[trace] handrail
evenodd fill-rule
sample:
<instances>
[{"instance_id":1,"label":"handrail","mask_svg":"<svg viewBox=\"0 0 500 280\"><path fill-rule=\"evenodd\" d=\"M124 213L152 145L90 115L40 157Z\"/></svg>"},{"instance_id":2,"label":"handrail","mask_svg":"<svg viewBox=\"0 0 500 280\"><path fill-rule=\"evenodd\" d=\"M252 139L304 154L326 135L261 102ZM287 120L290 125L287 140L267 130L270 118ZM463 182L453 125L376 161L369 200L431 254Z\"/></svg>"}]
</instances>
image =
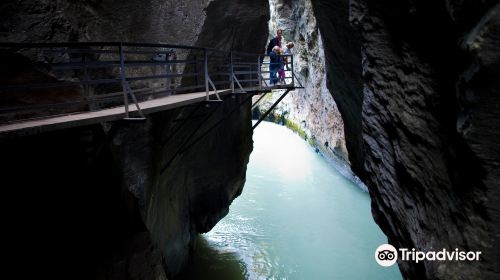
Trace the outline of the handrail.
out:
<instances>
[{"instance_id":1,"label":"handrail","mask_svg":"<svg viewBox=\"0 0 500 280\"><path fill-rule=\"evenodd\" d=\"M74 92L81 93L82 97L78 102L72 102L64 99L52 101L56 103L43 103L43 98L36 105L22 104L9 104L11 108L26 108L21 111L32 112L36 115L41 106L49 107L54 104L84 103L95 110L117 105L115 97L108 105L103 97L103 104L94 104L93 100L100 95L106 96L109 92L116 92L116 86L121 85L125 118L130 119L129 101L134 103L143 119L139 101L160 96L155 93L135 95L136 90L142 92L148 88L162 88L161 92L166 95L183 93L193 89L204 89L207 101L221 101L218 92L222 89L229 89L233 94L240 93L270 90L281 86L271 86L265 81L270 81L271 65L277 65L269 62L268 54L257 54L235 51L228 51L205 47L155 43L102 42L27 43L0 42L0 51L20 54L31 59L28 64L20 66L39 72L42 78L21 83L17 77L10 82L0 82L0 94L4 95L19 91L45 95L44 91L55 91L59 88L61 93ZM293 55L281 55L281 57L291 57L286 62L285 73L293 73L284 78L289 82L286 88L294 87L296 77L292 67L288 68L288 64L293 63ZM0 122L11 121L8 116L4 116L1 112L13 112L10 108L0 104ZM13 63L25 63L22 61L13 61ZM211 99L215 95L215 100Z\"/></svg>"},{"instance_id":2,"label":"handrail","mask_svg":"<svg viewBox=\"0 0 500 280\"><path fill-rule=\"evenodd\" d=\"M254 53L250 53L238 51L229 51L216 49L214 48L198 46L178 45L174 44L154 43L143 43L121 42L114 41L110 42L70 42L52 43L48 42L38 43L34 43L0 42L0 48L6 47L19 48L42 48L65 47L71 47L86 46L90 47L107 46L113 46L117 47L121 45L121 46L126 47L147 47L170 48L175 48L197 50L205 50L209 51L222 52L226 53L233 52L233 54L253 56L258 56L263 54Z\"/></svg>"}]
</instances>

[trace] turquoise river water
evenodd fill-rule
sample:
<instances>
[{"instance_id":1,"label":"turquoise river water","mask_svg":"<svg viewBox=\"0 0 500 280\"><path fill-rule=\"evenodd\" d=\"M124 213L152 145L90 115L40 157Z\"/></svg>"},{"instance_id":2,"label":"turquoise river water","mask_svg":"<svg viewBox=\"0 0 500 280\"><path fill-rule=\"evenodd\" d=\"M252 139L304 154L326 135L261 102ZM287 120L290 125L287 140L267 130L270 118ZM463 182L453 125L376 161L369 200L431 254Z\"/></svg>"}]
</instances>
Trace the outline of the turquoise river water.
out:
<instances>
[{"instance_id":1,"label":"turquoise river water","mask_svg":"<svg viewBox=\"0 0 500 280\"><path fill-rule=\"evenodd\" d=\"M309 279L313 280L330 279L402 279L397 266L388 268L379 266L374 259L375 250L380 244L387 243L386 237L374 222L371 215L369 195L357 184L343 176L338 164L327 161L310 147L305 141L285 127L263 121L254 132L254 149L250 157L247 173L247 179L243 192L231 205L229 214L208 233L203 235L198 239L194 259L184 279Z\"/></svg>"}]
</instances>

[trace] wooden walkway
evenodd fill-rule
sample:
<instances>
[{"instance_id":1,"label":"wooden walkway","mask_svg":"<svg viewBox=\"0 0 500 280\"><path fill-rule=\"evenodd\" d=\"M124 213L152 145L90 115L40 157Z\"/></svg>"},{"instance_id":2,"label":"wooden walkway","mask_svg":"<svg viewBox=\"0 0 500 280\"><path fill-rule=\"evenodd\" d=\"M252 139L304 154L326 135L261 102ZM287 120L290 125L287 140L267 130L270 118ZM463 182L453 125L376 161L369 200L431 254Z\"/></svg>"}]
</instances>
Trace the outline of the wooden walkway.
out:
<instances>
[{"instance_id":1,"label":"wooden walkway","mask_svg":"<svg viewBox=\"0 0 500 280\"><path fill-rule=\"evenodd\" d=\"M75 127L89 125L104 122L120 120L124 118L124 106L95 111L76 113L68 115L28 120L4 125L0 125L0 137L18 136L25 135L29 135ZM139 102L139 106L145 115L161 111L169 110L196 103L201 102L206 100L206 92L200 92L175 95ZM221 97L231 93L231 90L217 92ZM131 113L138 111L133 103L128 107ZM215 98L212 91L210 97Z\"/></svg>"},{"instance_id":2,"label":"wooden walkway","mask_svg":"<svg viewBox=\"0 0 500 280\"><path fill-rule=\"evenodd\" d=\"M215 92L208 89L225 88L217 92L220 96L245 92L249 94L256 94L278 90L285 92L263 116L267 115L291 90L303 87L295 75L293 65L293 55L286 55L286 84L270 85L267 81L271 80L271 62L268 54L255 54L178 45L117 42L43 43L0 43L0 49L5 49L9 52L18 52L22 55L34 53L44 54L45 60L36 62L37 67L48 69L48 74L40 74L43 79L31 82L27 81L20 84L10 78L0 83L0 93L5 93L22 94L42 92L47 93L54 89L53 94L68 92L79 92L87 94L93 89L101 93L99 99L114 98L119 92L108 93L107 91L121 89L127 91L126 96L133 97L122 106L93 111L78 112L28 119L24 119L0 125L0 138L11 138L119 120L128 120L125 108L135 115L139 115L134 102L135 93L130 89L131 83L140 82L141 87L150 84L176 84L175 92L186 92L203 89L203 92L174 95L139 102L140 111L145 115L205 101L207 92L215 99ZM13 118L27 116L31 111L22 111L16 116L16 108L7 108L3 111L9 112L8 116ZM37 114L43 112L43 108L51 109L51 104L31 104L38 108ZM188 78L186 85L180 83L184 78ZM100 101L92 98L87 103ZM149 96L141 92L140 98ZM61 106L65 103L60 103L53 106ZM301 86L296 88L295 81ZM182 59L176 57L181 54ZM20 108L24 110L31 108Z\"/></svg>"}]
</instances>

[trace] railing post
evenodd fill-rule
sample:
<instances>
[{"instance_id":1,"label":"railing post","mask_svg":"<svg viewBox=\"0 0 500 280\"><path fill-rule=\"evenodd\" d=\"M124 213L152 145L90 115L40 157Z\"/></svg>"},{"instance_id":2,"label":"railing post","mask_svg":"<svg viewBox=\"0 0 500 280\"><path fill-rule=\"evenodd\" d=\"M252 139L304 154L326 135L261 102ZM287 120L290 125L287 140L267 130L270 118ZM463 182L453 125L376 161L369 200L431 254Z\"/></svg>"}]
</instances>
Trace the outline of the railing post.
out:
<instances>
[{"instance_id":1,"label":"railing post","mask_svg":"<svg viewBox=\"0 0 500 280\"><path fill-rule=\"evenodd\" d=\"M170 83L168 87L169 90L172 90L170 94L172 94L170 95L176 94L175 87L176 89L176 78L172 77L168 80L170 80ZM169 66L169 70L171 74L177 73L177 62L175 63L170 63ZM172 60L175 61L177 61L177 54L175 50L173 49L171 49Z\"/></svg>"},{"instance_id":2,"label":"railing post","mask_svg":"<svg viewBox=\"0 0 500 280\"><path fill-rule=\"evenodd\" d=\"M90 87L88 83L90 79L89 78L87 65L86 56L88 56L84 53L82 53L83 72L84 78L84 84L85 98L88 99L89 99L90 95Z\"/></svg>"},{"instance_id":3,"label":"railing post","mask_svg":"<svg viewBox=\"0 0 500 280\"><path fill-rule=\"evenodd\" d=\"M206 100L209 101L209 84L208 67L208 55L207 50L208 49L204 48L204 70L205 84L206 96Z\"/></svg>"},{"instance_id":4,"label":"railing post","mask_svg":"<svg viewBox=\"0 0 500 280\"><path fill-rule=\"evenodd\" d=\"M164 68L165 70L165 74L167 75L171 74L170 71L170 65L168 61L169 59L170 53L167 51L165 51L165 58L164 62L165 64ZM166 77L168 78L165 78L165 89L169 90L170 88L170 78ZM168 94L169 95L172 93L169 91Z\"/></svg>"},{"instance_id":5,"label":"railing post","mask_svg":"<svg viewBox=\"0 0 500 280\"><path fill-rule=\"evenodd\" d=\"M195 54L194 59L195 63L194 64L195 80L195 85L198 86L199 82L198 74L199 76L198 68L198 64L197 57Z\"/></svg>"},{"instance_id":6,"label":"railing post","mask_svg":"<svg viewBox=\"0 0 500 280\"><path fill-rule=\"evenodd\" d=\"M119 45L120 66L120 71L122 86L124 96L125 116L127 118L129 118L129 114L128 97L128 89L126 84L125 71L124 57L122 41Z\"/></svg>"},{"instance_id":7,"label":"railing post","mask_svg":"<svg viewBox=\"0 0 500 280\"><path fill-rule=\"evenodd\" d=\"M235 93L234 80L234 74L233 57L233 52L230 52L230 77L231 89L233 94Z\"/></svg>"},{"instance_id":8,"label":"railing post","mask_svg":"<svg viewBox=\"0 0 500 280\"><path fill-rule=\"evenodd\" d=\"M259 84L258 87L260 91L262 88L262 82L261 78L262 80L261 73L261 66L260 62L261 60L261 56L259 55L257 60L257 64L258 80Z\"/></svg>"},{"instance_id":9,"label":"railing post","mask_svg":"<svg viewBox=\"0 0 500 280\"><path fill-rule=\"evenodd\" d=\"M291 69L292 75L291 74L292 82L292 87L295 87L294 83L295 81L294 76L295 78L294 71L293 55L292 53L290 56L291 60L290 58L291 62L290 60L291 65ZM286 80L286 75L285 78Z\"/></svg>"}]
</instances>

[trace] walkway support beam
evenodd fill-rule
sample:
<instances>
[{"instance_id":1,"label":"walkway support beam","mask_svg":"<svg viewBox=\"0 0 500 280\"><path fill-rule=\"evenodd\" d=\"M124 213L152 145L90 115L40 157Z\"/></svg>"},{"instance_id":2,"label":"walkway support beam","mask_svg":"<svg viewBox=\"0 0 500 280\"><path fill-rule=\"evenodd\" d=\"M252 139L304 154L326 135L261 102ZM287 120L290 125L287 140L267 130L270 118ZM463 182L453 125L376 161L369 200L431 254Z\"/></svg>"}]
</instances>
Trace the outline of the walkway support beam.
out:
<instances>
[{"instance_id":1,"label":"walkway support beam","mask_svg":"<svg viewBox=\"0 0 500 280\"><path fill-rule=\"evenodd\" d=\"M286 97L291 90L292 89L287 89L273 105L261 116L255 125L253 125L252 130L253 130L267 117L282 100L282 99Z\"/></svg>"},{"instance_id":2,"label":"walkway support beam","mask_svg":"<svg viewBox=\"0 0 500 280\"><path fill-rule=\"evenodd\" d=\"M210 78L208 71L208 52L206 48L203 49L204 53L204 65L205 83L206 97L206 101L211 101L209 96L210 94L210 87L211 85L214 90L214 94L216 95L216 100L214 101L222 101L213 82Z\"/></svg>"},{"instance_id":3,"label":"walkway support beam","mask_svg":"<svg viewBox=\"0 0 500 280\"><path fill-rule=\"evenodd\" d=\"M123 44L121 43L120 42L119 48L120 66L120 70L121 82L124 95L125 116L124 120L145 120L145 116L142 111L136 98L130 87L126 78L125 61L123 48ZM140 118L132 118L130 117L129 108L128 95L130 95L133 101L140 116Z\"/></svg>"},{"instance_id":4,"label":"walkway support beam","mask_svg":"<svg viewBox=\"0 0 500 280\"><path fill-rule=\"evenodd\" d=\"M259 55L257 59L257 65L258 81L259 84L258 87L260 91L262 88L262 76L260 75L262 75L261 71L262 73L261 66L261 56Z\"/></svg>"},{"instance_id":5,"label":"walkway support beam","mask_svg":"<svg viewBox=\"0 0 500 280\"><path fill-rule=\"evenodd\" d=\"M230 80L232 93L235 94L234 77L235 77L234 72L233 54L233 52L230 52Z\"/></svg>"},{"instance_id":6,"label":"walkway support beam","mask_svg":"<svg viewBox=\"0 0 500 280\"><path fill-rule=\"evenodd\" d=\"M257 105L269 92L264 92L255 103L253 103L251 108L254 109Z\"/></svg>"},{"instance_id":7,"label":"walkway support beam","mask_svg":"<svg viewBox=\"0 0 500 280\"><path fill-rule=\"evenodd\" d=\"M124 55L123 50L123 46L120 42L119 49L120 67L120 71L121 81L123 92L124 101L125 113L125 118L129 118L130 117L129 112L128 100L126 84L125 72Z\"/></svg>"},{"instance_id":8,"label":"walkway support beam","mask_svg":"<svg viewBox=\"0 0 500 280\"><path fill-rule=\"evenodd\" d=\"M204 56L204 70L205 84L206 96L206 100L209 101L209 84L208 67L208 55L206 47L204 50L203 48Z\"/></svg>"}]
</instances>

